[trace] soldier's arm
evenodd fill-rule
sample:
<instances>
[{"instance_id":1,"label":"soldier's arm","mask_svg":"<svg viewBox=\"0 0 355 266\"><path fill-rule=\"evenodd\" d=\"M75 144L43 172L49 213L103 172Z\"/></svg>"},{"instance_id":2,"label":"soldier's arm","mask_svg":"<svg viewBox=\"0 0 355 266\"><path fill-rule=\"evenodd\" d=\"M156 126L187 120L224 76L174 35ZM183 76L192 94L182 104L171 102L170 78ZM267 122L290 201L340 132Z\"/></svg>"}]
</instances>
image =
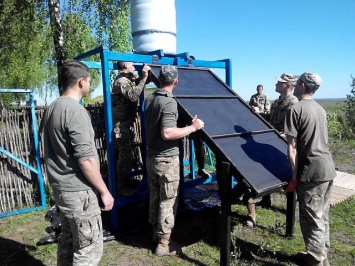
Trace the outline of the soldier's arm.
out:
<instances>
[{"instance_id":1,"label":"soldier's arm","mask_svg":"<svg viewBox=\"0 0 355 266\"><path fill-rule=\"evenodd\" d=\"M133 102L137 102L142 91L147 81L148 75L148 73L150 69L150 67L146 65L145 64L142 70L142 78L137 86L133 82L130 89L128 91L127 89L127 94L124 93L125 97L131 101Z\"/></svg>"}]
</instances>

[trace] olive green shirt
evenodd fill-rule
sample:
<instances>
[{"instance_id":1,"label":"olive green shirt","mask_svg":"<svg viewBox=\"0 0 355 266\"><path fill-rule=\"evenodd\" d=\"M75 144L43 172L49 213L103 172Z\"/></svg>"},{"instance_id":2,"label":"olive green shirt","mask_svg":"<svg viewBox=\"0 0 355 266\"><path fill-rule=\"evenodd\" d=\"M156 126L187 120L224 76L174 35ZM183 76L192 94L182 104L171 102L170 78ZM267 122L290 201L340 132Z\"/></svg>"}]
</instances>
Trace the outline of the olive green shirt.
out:
<instances>
[{"instance_id":1,"label":"olive green shirt","mask_svg":"<svg viewBox=\"0 0 355 266\"><path fill-rule=\"evenodd\" d=\"M177 101L173 98L173 94L167 91L160 89L156 89L154 93L147 97L145 101L145 123L146 137L148 149L148 155L153 155L161 157L167 157L179 155L178 140L164 140L161 134L161 130L165 128L172 128L177 127L178 112L177 107Z\"/></svg>"}]
</instances>

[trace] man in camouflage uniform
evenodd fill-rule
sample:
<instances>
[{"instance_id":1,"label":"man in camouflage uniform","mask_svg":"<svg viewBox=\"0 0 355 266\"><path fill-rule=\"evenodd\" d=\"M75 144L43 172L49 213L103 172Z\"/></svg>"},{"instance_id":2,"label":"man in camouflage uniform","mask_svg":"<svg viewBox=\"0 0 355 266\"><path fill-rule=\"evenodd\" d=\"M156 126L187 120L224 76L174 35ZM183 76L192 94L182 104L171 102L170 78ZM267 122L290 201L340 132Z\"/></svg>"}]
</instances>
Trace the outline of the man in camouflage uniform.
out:
<instances>
[{"instance_id":1,"label":"man in camouflage uniform","mask_svg":"<svg viewBox=\"0 0 355 266\"><path fill-rule=\"evenodd\" d=\"M249 103L253 110L253 112L258 113L263 117L268 120L268 116L270 112L270 102L267 95L263 93L263 85L258 85L256 89L257 91L257 93L251 96Z\"/></svg>"},{"instance_id":2,"label":"man in camouflage uniform","mask_svg":"<svg viewBox=\"0 0 355 266\"><path fill-rule=\"evenodd\" d=\"M45 124L44 137L45 148L44 156L48 179L53 191L53 196L58 207L61 224L61 234L59 238L57 256L57 265L98 265L103 251L103 236L101 214L98 197L99 193L102 205L101 210L108 211L112 209L114 201L103 180L100 172L98 156L94 140L94 133L89 115L85 108L78 102L89 93L90 85L90 72L86 65L78 61L74 60L63 64L58 75L62 85L62 95L47 108L44 119Z\"/></svg>"},{"instance_id":3,"label":"man in camouflage uniform","mask_svg":"<svg viewBox=\"0 0 355 266\"><path fill-rule=\"evenodd\" d=\"M153 227L153 242L158 242L156 249L155 254L159 256L169 255L176 255L182 252L181 248L171 241L171 233L174 227L176 212L177 211L179 184L180 176L178 139L186 136L204 127L204 122L195 116L192 120L192 125L178 129L177 124L178 114L177 103L173 96L172 92L178 81L178 69L174 66L167 65L162 67L159 76L160 88L156 89L153 94L147 97L145 104L146 132L147 144L148 148L147 155L147 167L150 190L150 201L149 220Z\"/></svg>"},{"instance_id":4,"label":"man in camouflage uniform","mask_svg":"<svg viewBox=\"0 0 355 266\"><path fill-rule=\"evenodd\" d=\"M128 172L132 170L133 166L133 155L132 142L133 128L138 106L139 97L147 81L148 76L149 66L145 65L142 70L143 76L140 78L134 74L135 68L133 62L120 62L118 64L120 70L120 74L116 78L113 84L111 97L112 107L112 112L114 127L115 139L115 149L117 156L117 197L126 197L134 195L137 191L128 186Z\"/></svg>"},{"instance_id":5,"label":"man in camouflage uniform","mask_svg":"<svg viewBox=\"0 0 355 266\"><path fill-rule=\"evenodd\" d=\"M279 98L274 101L271 106L270 117L270 124L276 128L283 135L283 130L285 117L287 110L293 106L298 101L296 97L292 95L293 88L296 84L298 77L287 73L283 73L280 77L276 78L277 82L275 85L276 89L274 90L280 94ZM271 208L271 197L272 196L268 195L263 197L261 201L256 204L258 207L267 208Z\"/></svg>"},{"instance_id":6,"label":"man in camouflage uniform","mask_svg":"<svg viewBox=\"0 0 355 266\"><path fill-rule=\"evenodd\" d=\"M292 180L285 191L291 192L296 188L297 197L299 204L299 215L300 225L307 252L299 252L296 256L301 265L315 265L320 266L329 265L327 254L330 248L329 233L329 218L330 198L333 185L333 180L336 176L335 167L328 146L328 133L326 112L318 103L313 100L313 95L322 83L321 77L314 73L310 73L306 72L301 75L295 87L294 95L298 98L299 102L293 105L287 112L284 127L284 132L286 136L288 144L288 155L293 175Z\"/></svg>"}]
</instances>

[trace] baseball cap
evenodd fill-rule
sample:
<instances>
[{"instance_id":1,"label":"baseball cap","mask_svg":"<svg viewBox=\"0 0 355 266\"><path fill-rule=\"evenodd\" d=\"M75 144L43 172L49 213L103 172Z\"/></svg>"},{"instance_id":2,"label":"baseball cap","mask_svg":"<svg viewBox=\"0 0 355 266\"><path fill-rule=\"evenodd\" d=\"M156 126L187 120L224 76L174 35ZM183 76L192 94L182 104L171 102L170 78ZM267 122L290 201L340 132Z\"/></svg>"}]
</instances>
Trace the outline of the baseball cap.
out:
<instances>
[{"instance_id":1,"label":"baseball cap","mask_svg":"<svg viewBox=\"0 0 355 266\"><path fill-rule=\"evenodd\" d=\"M305 72L298 78L303 82L307 85L307 86L311 88L318 89L319 85L320 87L322 83L322 80L320 76L318 74L309 72Z\"/></svg>"},{"instance_id":2,"label":"baseball cap","mask_svg":"<svg viewBox=\"0 0 355 266\"><path fill-rule=\"evenodd\" d=\"M159 78L163 81L168 82L170 82L174 80L178 77L178 71L176 66L169 65L165 65L161 67Z\"/></svg>"},{"instance_id":3,"label":"baseball cap","mask_svg":"<svg viewBox=\"0 0 355 266\"><path fill-rule=\"evenodd\" d=\"M276 77L276 80L280 82L291 83L289 84L295 85L297 81L299 76L297 76L287 73L283 73L280 77Z\"/></svg>"}]
</instances>

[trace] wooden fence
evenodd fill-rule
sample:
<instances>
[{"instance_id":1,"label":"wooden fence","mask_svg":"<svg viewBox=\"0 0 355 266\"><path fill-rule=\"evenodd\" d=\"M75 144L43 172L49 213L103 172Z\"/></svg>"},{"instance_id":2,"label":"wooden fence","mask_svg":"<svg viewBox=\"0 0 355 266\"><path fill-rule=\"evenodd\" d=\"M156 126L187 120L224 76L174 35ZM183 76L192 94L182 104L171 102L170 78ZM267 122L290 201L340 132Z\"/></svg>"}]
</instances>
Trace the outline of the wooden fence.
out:
<instances>
[{"instance_id":1,"label":"wooden fence","mask_svg":"<svg viewBox=\"0 0 355 266\"><path fill-rule=\"evenodd\" d=\"M11 158L0 152L0 213L7 212L39 205L39 192L37 179L37 175ZM36 156L34 150L33 135L31 121L30 107L15 107L17 108L2 109L0 113L0 146L30 165L35 166L36 162ZM107 153L105 135L105 122L103 108L103 104L85 105L90 115L95 133L95 140L100 162L102 175L107 177L108 171ZM139 114L137 114L133 130L133 151L132 160L134 163L134 170L142 169L142 156L140 151L142 140L140 132L141 127ZM47 184L46 173L43 160L43 141L41 137L44 126L42 120L45 109L42 107L36 107L36 117L38 125L40 139L41 161L44 183ZM187 139L185 137L184 142L184 159L188 161L189 155L189 148ZM141 176L135 176L133 181L143 178Z\"/></svg>"}]
</instances>

